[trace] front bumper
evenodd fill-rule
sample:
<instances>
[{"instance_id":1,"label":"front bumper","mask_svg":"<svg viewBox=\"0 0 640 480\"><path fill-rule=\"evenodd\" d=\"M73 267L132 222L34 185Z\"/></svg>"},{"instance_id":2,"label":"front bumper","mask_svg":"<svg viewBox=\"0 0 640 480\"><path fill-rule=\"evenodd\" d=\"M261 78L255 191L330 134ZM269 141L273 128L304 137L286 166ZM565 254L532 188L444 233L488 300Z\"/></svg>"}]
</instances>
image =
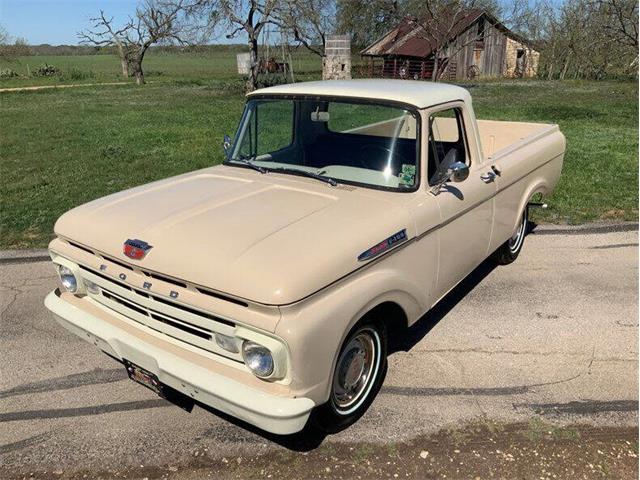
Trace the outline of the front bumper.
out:
<instances>
[{"instance_id":1,"label":"front bumper","mask_svg":"<svg viewBox=\"0 0 640 480\"><path fill-rule=\"evenodd\" d=\"M202 403L275 434L291 434L303 429L315 404L311 399L281 396L255 388L221 373L211 366L216 363L193 351L161 339L110 314L99 307L67 293L62 294L57 290L48 294L44 305L52 312L59 323L76 335L114 357L128 360L155 374L160 381Z\"/></svg>"}]
</instances>

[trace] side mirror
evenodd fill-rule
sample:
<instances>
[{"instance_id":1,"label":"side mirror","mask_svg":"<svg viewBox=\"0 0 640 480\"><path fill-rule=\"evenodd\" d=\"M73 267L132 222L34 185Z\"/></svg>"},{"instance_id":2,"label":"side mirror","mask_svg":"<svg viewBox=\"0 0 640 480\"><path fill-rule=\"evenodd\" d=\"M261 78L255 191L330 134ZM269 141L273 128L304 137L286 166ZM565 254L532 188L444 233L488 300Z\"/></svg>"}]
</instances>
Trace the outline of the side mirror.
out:
<instances>
[{"instance_id":1,"label":"side mirror","mask_svg":"<svg viewBox=\"0 0 640 480\"><path fill-rule=\"evenodd\" d=\"M462 162L456 162L451 165L449 170L450 174L449 178L456 183L461 182L467 179L469 175L469 169L468 165Z\"/></svg>"},{"instance_id":2,"label":"side mirror","mask_svg":"<svg viewBox=\"0 0 640 480\"><path fill-rule=\"evenodd\" d=\"M232 141L229 135L224 135L222 146L225 154L225 157L229 158L230 150L232 145Z\"/></svg>"},{"instance_id":3,"label":"side mirror","mask_svg":"<svg viewBox=\"0 0 640 480\"><path fill-rule=\"evenodd\" d=\"M447 182L451 181L455 183L461 182L467 179L469 175L469 169L468 165L462 162L457 161L450 164L446 171L437 181L430 190L433 195L437 195L440 193L441 189Z\"/></svg>"}]
</instances>

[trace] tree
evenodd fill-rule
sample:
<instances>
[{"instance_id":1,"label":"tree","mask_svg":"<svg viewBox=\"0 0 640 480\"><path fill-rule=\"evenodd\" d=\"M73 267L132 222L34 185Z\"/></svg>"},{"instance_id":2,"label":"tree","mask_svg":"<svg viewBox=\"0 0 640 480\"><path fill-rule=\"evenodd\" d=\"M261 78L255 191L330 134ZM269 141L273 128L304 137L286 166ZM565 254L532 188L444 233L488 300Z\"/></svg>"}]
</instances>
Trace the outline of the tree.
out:
<instances>
[{"instance_id":1,"label":"tree","mask_svg":"<svg viewBox=\"0 0 640 480\"><path fill-rule=\"evenodd\" d=\"M363 47L375 41L385 33L402 18L405 1L397 0L337 0L336 10L337 8L336 33L341 34L349 34L353 45Z\"/></svg>"},{"instance_id":2,"label":"tree","mask_svg":"<svg viewBox=\"0 0 640 480\"><path fill-rule=\"evenodd\" d=\"M246 34L250 52L250 63L249 76L247 82L247 90L251 91L257 89L258 67L258 55L259 39L263 29L270 24L278 25L275 20L276 8L279 4L279 0L211 0L208 5L211 10L210 17L215 21L217 28L221 28L228 32L226 38L231 39L242 33Z\"/></svg>"},{"instance_id":3,"label":"tree","mask_svg":"<svg viewBox=\"0 0 640 480\"><path fill-rule=\"evenodd\" d=\"M137 8L134 16L129 18L127 22L119 28L115 26L113 17L107 18L102 10L100 16L93 19L94 24L92 29L77 33L83 43L101 46L112 46L116 48L121 61L123 75L128 76L132 70L138 85L145 84L142 65L145 55L152 45L162 43L175 43L183 45L191 43L207 34L211 19L204 14L208 0L146 0Z\"/></svg>"},{"instance_id":4,"label":"tree","mask_svg":"<svg viewBox=\"0 0 640 480\"><path fill-rule=\"evenodd\" d=\"M9 43L9 39L10 39L9 35L6 29L1 25L0 26L0 45L4 46L5 45Z\"/></svg>"},{"instance_id":5,"label":"tree","mask_svg":"<svg viewBox=\"0 0 640 480\"><path fill-rule=\"evenodd\" d=\"M283 0L276 10L274 22L284 31L292 34L293 40L301 45L314 54L323 57L325 49L326 36L334 31L335 26L336 10L336 4L334 0Z\"/></svg>"}]
</instances>

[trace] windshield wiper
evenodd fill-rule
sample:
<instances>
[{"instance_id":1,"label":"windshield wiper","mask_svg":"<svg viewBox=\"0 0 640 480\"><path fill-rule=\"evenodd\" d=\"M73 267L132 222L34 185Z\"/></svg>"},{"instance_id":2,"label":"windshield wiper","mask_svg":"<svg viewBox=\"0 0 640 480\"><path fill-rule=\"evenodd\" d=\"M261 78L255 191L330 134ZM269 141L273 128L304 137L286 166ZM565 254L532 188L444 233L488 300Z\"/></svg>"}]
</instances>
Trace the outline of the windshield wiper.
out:
<instances>
[{"instance_id":1,"label":"windshield wiper","mask_svg":"<svg viewBox=\"0 0 640 480\"><path fill-rule=\"evenodd\" d=\"M268 172L290 173L295 175L299 175L304 176L322 181L334 187L338 185L338 182L332 178L326 176L318 173L293 168L281 167L277 167L273 168L268 168Z\"/></svg>"},{"instance_id":2,"label":"windshield wiper","mask_svg":"<svg viewBox=\"0 0 640 480\"><path fill-rule=\"evenodd\" d=\"M254 164L253 161L256 157L254 154L253 156L245 157L241 157L236 159L228 160L228 162L237 162L245 165L253 169L258 171L263 174L266 174L268 170L264 167Z\"/></svg>"}]
</instances>

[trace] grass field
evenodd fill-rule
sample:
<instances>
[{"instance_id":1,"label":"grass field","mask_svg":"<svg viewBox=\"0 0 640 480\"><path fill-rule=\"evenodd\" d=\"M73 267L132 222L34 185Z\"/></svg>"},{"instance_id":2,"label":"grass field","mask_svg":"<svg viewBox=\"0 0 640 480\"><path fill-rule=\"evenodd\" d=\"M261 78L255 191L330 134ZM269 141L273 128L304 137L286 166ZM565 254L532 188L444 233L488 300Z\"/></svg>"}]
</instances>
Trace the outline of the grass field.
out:
<instances>
[{"instance_id":1,"label":"grass field","mask_svg":"<svg viewBox=\"0 0 640 480\"><path fill-rule=\"evenodd\" d=\"M60 214L72 207L103 195L161 178L218 163L222 160L221 143L224 134L234 132L243 104L243 97L236 87L239 81L234 73L235 55L229 52L217 55L151 55L146 65L151 83L145 86L101 86L0 94L2 125L0 139L0 248L42 247L51 239L53 223ZM550 208L537 219L559 223L578 223L596 220L638 220L638 86L631 82L580 82L494 81L469 85L478 117L485 118L559 123L568 143L563 174L555 193L549 200ZM27 57L19 62L50 63L63 69L94 70L89 82L119 80L117 58L106 56L70 56L66 57ZM302 79L317 78L320 68L320 59L302 55L293 60ZM0 81L0 87L57 83L61 80L23 78Z\"/></svg>"}]
</instances>

